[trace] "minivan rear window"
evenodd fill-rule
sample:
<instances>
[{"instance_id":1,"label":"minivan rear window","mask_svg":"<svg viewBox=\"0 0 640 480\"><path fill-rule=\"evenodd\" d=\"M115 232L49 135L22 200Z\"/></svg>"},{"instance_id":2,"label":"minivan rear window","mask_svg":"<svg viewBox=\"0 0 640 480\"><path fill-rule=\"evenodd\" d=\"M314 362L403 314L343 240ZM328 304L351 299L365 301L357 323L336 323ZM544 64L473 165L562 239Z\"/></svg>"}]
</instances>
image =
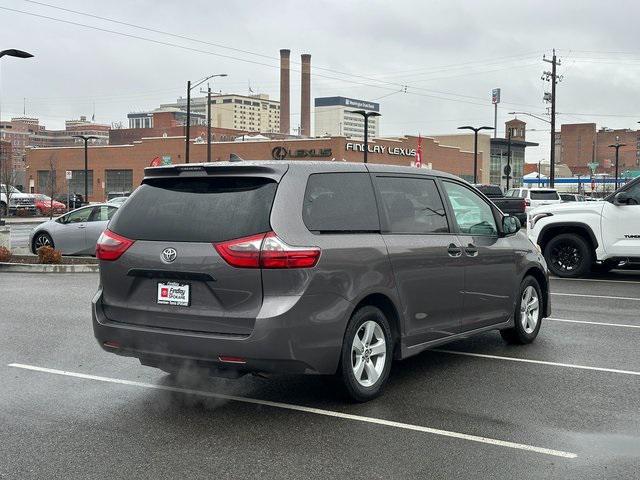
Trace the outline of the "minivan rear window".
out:
<instances>
[{"instance_id":1,"label":"minivan rear window","mask_svg":"<svg viewBox=\"0 0 640 480\"><path fill-rule=\"evenodd\" d=\"M197 177L193 178L164 178L148 180L135 191L114 217L109 226L109 230L134 240L148 240L182 242L218 242L264 232L270 230L270 213L277 186L273 180L262 178L234 177Z\"/></svg>"},{"instance_id":2,"label":"minivan rear window","mask_svg":"<svg viewBox=\"0 0 640 480\"><path fill-rule=\"evenodd\" d=\"M532 190L530 192L530 200L559 200L559 194L555 191Z\"/></svg>"}]
</instances>

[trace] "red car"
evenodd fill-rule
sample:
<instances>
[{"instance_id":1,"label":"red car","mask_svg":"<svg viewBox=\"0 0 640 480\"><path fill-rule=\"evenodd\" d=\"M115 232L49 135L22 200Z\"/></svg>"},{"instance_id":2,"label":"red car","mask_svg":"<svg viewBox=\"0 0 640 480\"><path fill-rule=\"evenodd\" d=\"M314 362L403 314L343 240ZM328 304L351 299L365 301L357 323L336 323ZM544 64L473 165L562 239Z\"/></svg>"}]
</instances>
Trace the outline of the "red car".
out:
<instances>
[{"instance_id":1,"label":"red car","mask_svg":"<svg viewBox=\"0 0 640 480\"><path fill-rule=\"evenodd\" d=\"M61 214L66 212L66 206L65 204L52 199L48 196L43 194L35 194L35 204L36 210L39 215L49 215L51 209L54 210L50 213L55 214Z\"/></svg>"}]
</instances>

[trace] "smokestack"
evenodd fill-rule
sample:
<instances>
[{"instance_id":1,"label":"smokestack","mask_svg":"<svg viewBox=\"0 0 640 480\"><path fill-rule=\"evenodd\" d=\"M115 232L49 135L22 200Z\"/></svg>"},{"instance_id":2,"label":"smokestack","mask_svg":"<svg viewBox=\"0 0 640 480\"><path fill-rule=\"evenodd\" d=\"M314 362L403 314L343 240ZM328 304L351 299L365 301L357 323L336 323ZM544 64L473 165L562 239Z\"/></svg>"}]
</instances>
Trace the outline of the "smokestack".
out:
<instances>
[{"instance_id":1,"label":"smokestack","mask_svg":"<svg viewBox=\"0 0 640 480\"><path fill-rule=\"evenodd\" d=\"M280 132L289 135L290 133L290 50L286 49L281 49L280 52Z\"/></svg>"},{"instance_id":2,"label":"smokestack","mask_svg":"<svg viewBox=\"0 0 640 480\"><path fill-rule=\"evenodd\" d=\"M310 81L311 59L311 54L302 54L301 59L301 135L306 136L310 136L310 104L311 100L310 95Z\"/></svg>"}]
</instances>

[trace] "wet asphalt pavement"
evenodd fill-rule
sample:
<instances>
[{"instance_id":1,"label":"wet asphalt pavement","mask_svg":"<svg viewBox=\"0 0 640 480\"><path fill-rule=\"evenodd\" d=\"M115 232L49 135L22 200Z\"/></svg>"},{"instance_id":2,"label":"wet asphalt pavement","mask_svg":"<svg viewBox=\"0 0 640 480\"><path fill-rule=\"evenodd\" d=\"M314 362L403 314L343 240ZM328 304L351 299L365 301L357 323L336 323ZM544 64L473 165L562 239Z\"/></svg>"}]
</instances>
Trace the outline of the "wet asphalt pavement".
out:
<instances>
[{"instance_id":1,"label":"wet asphalt pavement","mask_svg":"<svg viewBox=\"0 0 640 480\"><path fill-rule=\"evenodd\" d=\"M158 370L141 366L137 360L110 355L99 348L91 333L90 302L98 284L96 274L0 274L0 479L53 478L327 478L586 479L639 478L640 463L640 272L618 272L588 280L552 280L553 319L545 320L536 343L522 347L506 346L496 331L443 346L448 352L427 352L395 365L383 397L365 404L348 403L328 378L290 376L265 379L247 375L239 380L172 378Z\"/></svg>"}]
</instances>

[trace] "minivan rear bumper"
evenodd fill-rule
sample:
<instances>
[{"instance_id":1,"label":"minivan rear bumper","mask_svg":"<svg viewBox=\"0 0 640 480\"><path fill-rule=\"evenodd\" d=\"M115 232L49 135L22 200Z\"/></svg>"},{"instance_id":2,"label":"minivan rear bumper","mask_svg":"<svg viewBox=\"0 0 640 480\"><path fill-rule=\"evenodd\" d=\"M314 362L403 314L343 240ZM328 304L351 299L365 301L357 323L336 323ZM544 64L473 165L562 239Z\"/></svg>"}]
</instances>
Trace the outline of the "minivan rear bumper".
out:
<instances>
[{"instance_id":1,"label":"minivan rear bumper","mask_svg":"<svg viewBox=\"0 0 640 480\"><path fill-rule=\"evenodd\" d=\"M177 368L183 365L194 364L209 369L213 375L227 376L228 374L250 372L323 374L334 374L337 369L346 325L354 305L338 295L305 295L297 297L265 297L253 331L248 335L228 335L134 325L108 319L104 313L102 293L100 288L92 300L92 310L94 334L100 346L106 351L120 355L139 358L143 364L168 369ZM220 356L239 357L246 363L227 363L219 360Z\"/></svg>"}]
</instances>

